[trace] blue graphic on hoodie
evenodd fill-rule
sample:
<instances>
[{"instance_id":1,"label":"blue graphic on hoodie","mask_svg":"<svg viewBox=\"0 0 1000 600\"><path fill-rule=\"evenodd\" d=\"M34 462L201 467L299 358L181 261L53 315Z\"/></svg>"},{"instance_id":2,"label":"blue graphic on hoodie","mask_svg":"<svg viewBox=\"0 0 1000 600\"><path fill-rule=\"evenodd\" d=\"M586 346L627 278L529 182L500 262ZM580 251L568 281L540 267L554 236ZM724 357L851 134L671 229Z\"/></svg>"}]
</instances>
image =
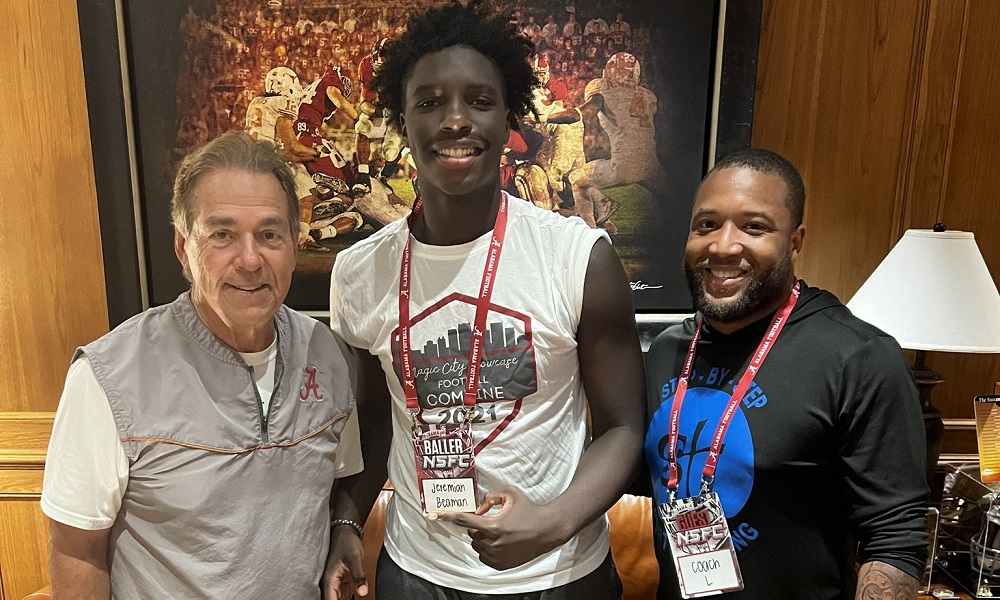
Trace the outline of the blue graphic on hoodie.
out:
<instances>
[{"instance_id":1,"label":"blue graphic on hoodie","mask_svg":"<svg viewBox=\"0 0 1000 600\"><path fill-rule=\"evenodd\" d=\"M712 440L724 411L730 400L730 394L720 390L702 387L688 388L680 415L677 455L679 481L677 492L679 498L689 497L700 493L702 475ZM744 508L752 490L754 479L754 448L749 426L741 408L733 416L723 443L712 489L719 494L727 518L731 518ZM667 501L669 421L674 398L672 394L660 406L652 418L645 442L645 455L652 475L654 501L659 504Z\"/></svg>"}]
</instances>

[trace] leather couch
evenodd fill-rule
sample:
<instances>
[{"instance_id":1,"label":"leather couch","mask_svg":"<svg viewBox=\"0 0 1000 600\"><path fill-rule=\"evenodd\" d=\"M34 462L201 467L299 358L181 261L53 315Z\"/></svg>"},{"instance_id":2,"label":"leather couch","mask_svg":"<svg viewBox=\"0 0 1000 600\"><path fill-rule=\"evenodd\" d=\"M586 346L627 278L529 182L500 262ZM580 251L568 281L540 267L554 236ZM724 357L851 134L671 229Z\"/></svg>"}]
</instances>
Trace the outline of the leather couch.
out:
<instances>
[{"instance_id":1,"label":"leather couch","mask_svg":"<svg viewBox=\"0 0 1000 600\"><path fill-rule=\"evenodd\" d=\"M624 588L623 600L649 600L655 598L659 571L653 551L651 501L648 497L625 495L609 510L611 548ZM383 540L386 509L392 493L392 489L385 489L380 495L364 527L365 565L369 578L370 591L368 599L377 598L374 582L375 567ZM48 588L27 596L24 600L52 600Z\"/></svg>"}]
</instances>

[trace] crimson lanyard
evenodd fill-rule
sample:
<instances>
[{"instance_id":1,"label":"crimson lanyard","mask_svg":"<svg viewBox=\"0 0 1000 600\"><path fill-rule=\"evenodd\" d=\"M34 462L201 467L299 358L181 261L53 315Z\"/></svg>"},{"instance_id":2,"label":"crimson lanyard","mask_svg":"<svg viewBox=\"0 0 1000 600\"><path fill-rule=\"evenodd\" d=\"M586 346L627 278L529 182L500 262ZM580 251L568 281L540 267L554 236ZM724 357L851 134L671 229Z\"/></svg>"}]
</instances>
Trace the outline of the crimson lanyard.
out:
<instances>
[{"instance_id":1,"label":"crimson lanyard","mask_svg":"<svg viewBox=\"0 0 1000 600\"><path fill-rule=\"evenodd\" d=\"M734 414L785 324L797 301L799 294L799 283L796 281L788 298L775 315L765 336L760 343L749 364L740 379L723 414L711 444L705 467L702 473L705 486L712 481L716 470L723 441ZM681 406L689 384L704 319L702 317L698 322L690 343L676 391L670 415L668 453L669 477L667 486L672 500L678 485L678 475L676 453Z\"/></svg>"},{"instance_id":2,"label":"crimson lanyard","mask_svg":"<svg viewBox=\"0 0 1000 600\"><path fill-rule=\"evenodd\" d=\"M479 372L484 336L495 276L504 242L507 223L507 195L502 193L478 296L476 302L476 311L471 336L463 404L467 407L475 406L479 385ZM403 385L407 409L416 412L419 408L415 377L413 371L410 337L411 329L409 304L411 267L412 237L408 235L403 252L400 271L399 294L400 349ZM415 200L408 222L409 229L412 230L422 212L422 202L419 196Z\"/></svg>"}]
</instances>

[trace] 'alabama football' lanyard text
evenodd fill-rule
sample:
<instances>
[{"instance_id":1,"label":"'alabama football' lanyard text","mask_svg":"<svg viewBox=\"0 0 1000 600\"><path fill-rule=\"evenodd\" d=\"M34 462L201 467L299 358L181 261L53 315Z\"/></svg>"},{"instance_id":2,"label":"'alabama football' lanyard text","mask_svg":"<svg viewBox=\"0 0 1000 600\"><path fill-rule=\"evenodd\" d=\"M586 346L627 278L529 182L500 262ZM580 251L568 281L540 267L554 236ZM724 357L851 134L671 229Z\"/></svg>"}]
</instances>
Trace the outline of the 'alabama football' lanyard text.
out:
<instances>
[{"instance_id":1,"label":"'alabama football' lanyard text","mask_svg":"<svg viewBox=\"0 0 1000 600\"><path fill-rule=\"evenodd\" d=\"M506 233L508 200L506 194L502 194L484 269L480 289L476 301L476 310L471 337L463 405L470 408L475 405L479 386L479 371L486 325L496 272ZM403 387L407 409L414 412L419 410L416 382L413 371L410 337L411 329L409 305L412 243L412 239L409 235L403 251L400 273L399 294L400 346ZM415 200L408 224L411 232L423 209L422 202L419 196Z\"/></svg>"},{"instance_id":2,"label":"'alabama football' lanyard text","mask_svg":"<svg viewBox=\"0 0 1000 600\"><path fill-rule=\"evenodd\" d=\"M723 440L736 410L785 324L797 301L799 294L799 283L796 281L788 298L776 313L765 336L760 343L738 383L724 412L712 441L704 469L702 473L704 482L712 482L717 466ZM676 457L680 413L683 400L687 390L696 354L704 319L702 316L698 321L688 349L670 415L668 449L669 478L667 486L672 499L678 485L678 471Z\"/></svg>"}]
</instances>

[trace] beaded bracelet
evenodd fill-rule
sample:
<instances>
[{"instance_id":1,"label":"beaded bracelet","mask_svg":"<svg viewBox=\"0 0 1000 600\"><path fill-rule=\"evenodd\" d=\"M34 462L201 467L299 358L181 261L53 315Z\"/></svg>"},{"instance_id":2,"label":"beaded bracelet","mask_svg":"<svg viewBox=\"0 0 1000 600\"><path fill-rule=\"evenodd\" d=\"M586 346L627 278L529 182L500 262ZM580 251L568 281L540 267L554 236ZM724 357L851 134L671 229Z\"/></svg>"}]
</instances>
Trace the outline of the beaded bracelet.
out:
<instances>
[{"instance_id":1,"label":"beaded bracelet","mask_svg":"<svg viewBox=\"0 0 1000 600\"><path fill-rule=\"evenodd\" d=\"M351 527L357 534L359 538L363 540L363 529L361 525L354 520L346 519L340 518L342 519L335 519L330 523L331 529L337 526L342 525L346 525Z\"/></svg>"}]
</instances>

